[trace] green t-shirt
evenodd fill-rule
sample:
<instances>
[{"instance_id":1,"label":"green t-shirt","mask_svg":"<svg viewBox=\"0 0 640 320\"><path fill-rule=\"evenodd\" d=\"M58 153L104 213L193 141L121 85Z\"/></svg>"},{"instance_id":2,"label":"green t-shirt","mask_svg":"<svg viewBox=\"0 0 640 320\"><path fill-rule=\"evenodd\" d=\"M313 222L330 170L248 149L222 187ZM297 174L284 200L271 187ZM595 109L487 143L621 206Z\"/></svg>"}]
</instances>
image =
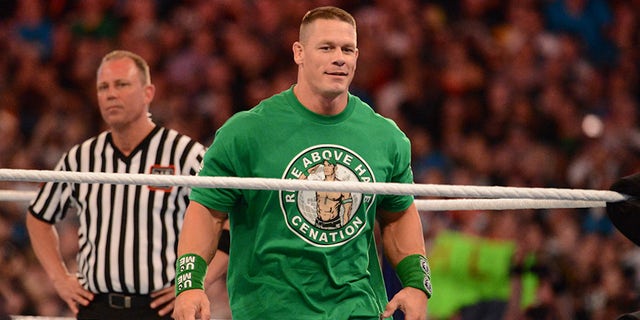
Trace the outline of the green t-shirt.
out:
<instances>
[{"instance_id":1,"label":"green t-shirt","mask_svg":"<svg viewBox=\"0 0 640 320\"><path fill-rule=\"evenodd\" d=\"M377 206L392 212L403 211L413 202L413 196L382 195L334 192L249 190L193 188L190 199L210 208L229 213L231 241L228 281L233 319L377 319L385 307L387 300L375 244L373 230ZM213 143L207 152L199 175L321 180L413 183L410 165L410 142L393 122L377 114L356 96L350 95L346 109L336 116L325 116L313 113L301 105L293 93L292 88L263 101L251 110L235 114L217 132Z\"/></svg>"}]
</instances>

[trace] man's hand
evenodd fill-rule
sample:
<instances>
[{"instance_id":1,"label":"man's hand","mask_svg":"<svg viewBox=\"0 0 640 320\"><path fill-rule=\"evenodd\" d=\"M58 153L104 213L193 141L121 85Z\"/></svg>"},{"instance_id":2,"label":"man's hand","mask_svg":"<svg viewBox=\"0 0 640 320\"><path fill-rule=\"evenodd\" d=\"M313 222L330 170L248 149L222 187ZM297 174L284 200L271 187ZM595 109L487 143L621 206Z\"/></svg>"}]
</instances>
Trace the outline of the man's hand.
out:
<instances>
[{"instance_id":1,"label":"man's hand","mask_svg":"<svg viewBox=\"0 0 640 320\"><path fill-rule=\"evenodd\" d=\"M172 312L174 307L175 297L175 286L171 286L151 293L153 300L150 305L151 308L154 309L162 307L158 312L159 316L164 316Z\"/></svg>"},{"instance_id":2,"label":"man's hand","mask_svg":"<svg viewBox=\"0 0 640 320\"><path fill-rule=\"evenodd\" d=\"M176 320L210 319L211 314L210 309L210 303L204 290L198 289L193 289L191 290L184 291L176 297L174 309L172 317Z\"/></svg>"},{"instance_id":3,"label":"man's hand","mask_svg":"<svg viewBox=\"0 0 640 320\"><path fill-rule=\"evenodd\" d=\"M405 318L407 320L426 320L427 302L427 295L422 291L412 287L406 287L398 292L387 305L382 317L385 318L391 317L395 311L399 309L404 312Z\"/></svg>"},{"instance_id":4,"label":"man's hand","mask_svg":"<svg viewBox=\"0 0 640 320\"><path fill-rule=\"evenodd\" d=\"M58 294L76 316L79 310L77 304L87 306L94 297L93 293L83 288L75 275L68 274L63 278L57 279L52 281L55 289Z\"/></svg>"}]
</instances>

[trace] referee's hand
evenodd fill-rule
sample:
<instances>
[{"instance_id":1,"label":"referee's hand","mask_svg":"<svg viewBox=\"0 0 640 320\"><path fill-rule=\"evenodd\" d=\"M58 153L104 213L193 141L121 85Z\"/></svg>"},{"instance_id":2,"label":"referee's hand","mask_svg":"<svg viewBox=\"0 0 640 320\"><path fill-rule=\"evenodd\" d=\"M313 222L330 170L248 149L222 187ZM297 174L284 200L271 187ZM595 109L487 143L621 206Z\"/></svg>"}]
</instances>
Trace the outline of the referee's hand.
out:
<instances>
[{"instance_id":1,"label":"referee's hand","mask_svg":"<svg viewBox=\"0 0 640 320\"><path fill-rule=\"evenodd\" d=\"M172 317L177 320L210 319L211 316L210 311L210 303L204 290L200 289L193 289L191 290L183 291L176 297L175 302L174 311Z\"/></svg>"},{"instance_id":2,"label":"referee's hand","mask_svg":"<svg viewBox=\"0 0 640 320\"><path fill-rule=\"evenodd\" d=\"M162 317L172 312L174 307L175 293L175 286L171 286L151 293L153 300L149 306L153 309L158 309L158 315Z\"/></svg>"},{"instance_id":3,"label":"referee's hand","mask_svg":"<svg viewBox=\"0 0 640 320\"><path fill-rule=\"evenodd\" d=\"M76 316L79 310L78 304L86 306L93 300L94 296L91 292L83 288L76 276L72 274L68 274L63 278L52 281L55 289L58 294Z\"/></svg>"}]
</instances>

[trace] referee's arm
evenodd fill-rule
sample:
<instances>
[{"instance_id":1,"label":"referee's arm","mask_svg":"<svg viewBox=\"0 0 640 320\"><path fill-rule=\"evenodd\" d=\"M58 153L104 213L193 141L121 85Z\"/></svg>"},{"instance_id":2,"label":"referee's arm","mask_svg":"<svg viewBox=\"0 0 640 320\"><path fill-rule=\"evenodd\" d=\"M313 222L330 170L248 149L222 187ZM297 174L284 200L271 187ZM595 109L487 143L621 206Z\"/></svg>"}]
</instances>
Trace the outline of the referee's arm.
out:
<instances>
[{"instance_id":1,"label":"referee's arm","mask_svg":"<svg viewBox=\"0 0 640 320\"><path fill-rule=\"evenodd\" d=\"M188 253L200 255L209 265L215 254L222 229L227 218L225 213L207 208L201 204L194 201L191 201L186 211L183 226L179 237L178 248L178 257ZM173 316L177 320L201 318L206 319L210 319L210 305L208 299L204 290L187 290L178 295L176 298Z\"/></svg>"},{"instance_id":2,"label":"referee's arm","mask_svg":"<svg viewBox=\"0 0 640 320\"><path fill-rule=\"evenodd\" d=\"M82 287L75 275L69 273L61 254L59 243L59 237L54 225L39 219L30 212L26 213L26 224L32 247L37 258L53 284L58 294L67 304L74 314L78 313L77 303L86 307L93 298L93 294Z\"/></svg>"}]
</instances>

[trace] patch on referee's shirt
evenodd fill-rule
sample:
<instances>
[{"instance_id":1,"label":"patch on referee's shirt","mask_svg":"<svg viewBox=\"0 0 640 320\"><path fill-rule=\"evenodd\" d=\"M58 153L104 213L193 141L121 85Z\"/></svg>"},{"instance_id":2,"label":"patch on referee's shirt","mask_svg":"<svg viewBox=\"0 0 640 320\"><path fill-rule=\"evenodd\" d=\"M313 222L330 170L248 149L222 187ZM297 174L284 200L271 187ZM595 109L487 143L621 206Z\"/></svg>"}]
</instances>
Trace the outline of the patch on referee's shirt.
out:
<instances>
[{"instance_id":1,"label":"patch on referee's shirt","mask_svg":"<svg viewBox=\"0 0 640 320\"><path fill-rule=\"evenodd\" d=\"M166 175L175 175L175 167L174 165L164 166L155 164L157 165L151 165L150 172L151 174ZM169 192L172 190L173 186L156 186L148 185L149 189L153 191L160 191Z\"/></svg>"}]
</instances>

